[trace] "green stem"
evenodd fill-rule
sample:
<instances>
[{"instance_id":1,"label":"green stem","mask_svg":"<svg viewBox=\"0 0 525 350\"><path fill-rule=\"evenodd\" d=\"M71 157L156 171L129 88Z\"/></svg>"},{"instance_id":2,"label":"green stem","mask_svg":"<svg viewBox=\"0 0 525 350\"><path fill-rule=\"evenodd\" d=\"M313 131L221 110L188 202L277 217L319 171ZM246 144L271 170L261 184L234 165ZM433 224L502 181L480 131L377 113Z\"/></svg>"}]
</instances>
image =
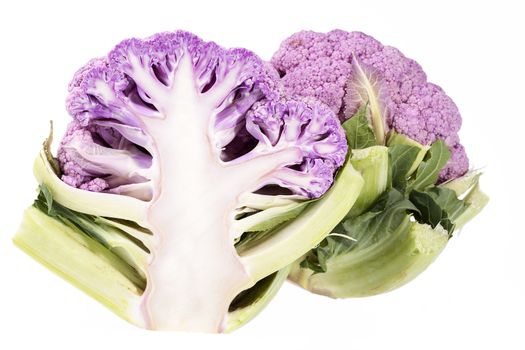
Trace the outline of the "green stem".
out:
<instances>
[{"instance_id":1,"label":"green stem","mask_svg":"<svg viewBox=\"0 0 525 350\"><path fill-rule=\"evenodd\" d=\"M129 266L99 243L82 233L47 215L35 207L30 207L25 211L22 223L13 240L18 247L39 262L113 311L122 318L143 328L144 324L138 313L140 302L140 297L143 291L141 287L129 278L134 273Z\"/></svg>"},{"instance_id":2,"label":"green stem","mask_svg":"<svg viewBox=\"0 0 525 350\"><path fill-rule=\"evenodd\" d=\"M299 217L281 226L277 227L274 233L268 236L266 240L258 243L257 245L239 253L241 260L249 271L254 281L261 279L276 271L281 269L298 258L321 241L344 218L355 202L363 186L363 178L353 167L351 163L347 161L343 168L341 169L333 186L321 199L308 206Z\"/></svg>"}]
</instances>

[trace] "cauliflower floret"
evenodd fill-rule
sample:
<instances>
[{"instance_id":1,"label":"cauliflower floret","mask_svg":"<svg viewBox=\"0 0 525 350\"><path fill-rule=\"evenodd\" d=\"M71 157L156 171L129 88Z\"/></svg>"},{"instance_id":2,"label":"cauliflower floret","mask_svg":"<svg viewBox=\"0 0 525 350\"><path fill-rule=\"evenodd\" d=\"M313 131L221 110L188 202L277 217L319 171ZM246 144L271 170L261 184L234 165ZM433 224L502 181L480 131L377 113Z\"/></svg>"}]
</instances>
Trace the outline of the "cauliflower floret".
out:
<instances>
[{"instance_id":1,"label":"cauliflower floret","mask_svg":"<svg viewBox=\"0 0 525 350\"><path fill-rule=\"evenodd\" d=\"M394 47L384 46L373 38L360 32L349 32L335 30L325 34L308 31L304 31L294 34L283 42L271 61L280 74L285 87L290 94L317 98L326 104L344 120L353 116L359 106L356 102L354 92L348 90L352 79L356 73L354 68L356 62L380 81L381 101L388 112L384 115L386 126L423 144L429 144L440 139L444 140L453 154L447 168L455 171L443 171L440 180L444 181L464 174L468 169L468 159L457 134L461 125L461 117L455 104L440 87L427 81L426 75L418 63L406 57Z\"/></svg>"}]
</instances>

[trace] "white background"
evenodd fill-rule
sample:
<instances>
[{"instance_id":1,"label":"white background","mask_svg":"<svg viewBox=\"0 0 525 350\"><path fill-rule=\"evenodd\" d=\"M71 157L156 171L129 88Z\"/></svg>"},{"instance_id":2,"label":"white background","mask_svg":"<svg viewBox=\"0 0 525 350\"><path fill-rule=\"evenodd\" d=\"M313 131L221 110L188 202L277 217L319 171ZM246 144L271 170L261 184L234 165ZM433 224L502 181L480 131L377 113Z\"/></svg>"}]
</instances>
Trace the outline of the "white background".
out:
<instances>
[{"instance_id":1,"label":"white background","mask_svg":"<svg viewBox=\"0 0 525 350\"><path fill-rule=\"evenodd\" d=\"M4 1L0 6L0 144L1 158L0 185L0 349L52 348L57 349L180 349L206 347L221 349L393 348L436 348L482 347L508 349L524 347L525 247L523 220L523 189L524 69L525 65L523 11L518 8L519 1L468 2L334 1L178 1L97 1ZM472 166L485 168L482 186L491 197L491 202L484 212L451 242L439 259L418 279L403 288L385 295L366 299L332 300L307 293L291 285L285 285L267 309L248 325L231 335L209 335L149 332L129 325L16 249L11 242L24 210L33 200L36 185L31 173L32 161L48 131L48 120L54 119L60 136L69 118L64 109L67 85L74 72L90 58L106 54L120 40L131 36L144 37L159 31L185 29L226 46L246 47L269 59L283 38L301 29L327 31L335 28L363 31L417 59L425 69L430 80L442 86L455 100L463 116L462 140L470 156Z\"/></svg>"}]
</instances>

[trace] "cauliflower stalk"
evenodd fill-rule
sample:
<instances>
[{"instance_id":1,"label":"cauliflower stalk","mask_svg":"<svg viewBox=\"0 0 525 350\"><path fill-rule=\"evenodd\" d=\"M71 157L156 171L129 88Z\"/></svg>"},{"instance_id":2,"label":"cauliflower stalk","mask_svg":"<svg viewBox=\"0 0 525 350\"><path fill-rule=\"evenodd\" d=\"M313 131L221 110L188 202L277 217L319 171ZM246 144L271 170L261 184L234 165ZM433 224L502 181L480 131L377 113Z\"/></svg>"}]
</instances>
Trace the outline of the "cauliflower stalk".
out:
<instances>
[{"instance_id":1,"label":"cauliflower stalk","mask_svg":"<svg viewBox=\"0 0 525 350\"><path fill-rule=\"evenodd\" d=\"M348 161L344 166L347 150L345 135L336 115L327 106L314 100L298 100L285 96L275 73L254 54L244 49L224 49L213 43L206 43L188 32L159 34L144 40L124 40L104 58L92 60L76 74L70 86L67 108L74 119L60 145L56 161L47 148L36 159L35 174L42 188L39 198L28 212L14 243L133 323L149 329L218 332L233 329L251 318L271 297L287 275L286 267L319 242L350 209L364 182ZM332 186L338 169L337 182Z\"/></svg>"}]
</instances>

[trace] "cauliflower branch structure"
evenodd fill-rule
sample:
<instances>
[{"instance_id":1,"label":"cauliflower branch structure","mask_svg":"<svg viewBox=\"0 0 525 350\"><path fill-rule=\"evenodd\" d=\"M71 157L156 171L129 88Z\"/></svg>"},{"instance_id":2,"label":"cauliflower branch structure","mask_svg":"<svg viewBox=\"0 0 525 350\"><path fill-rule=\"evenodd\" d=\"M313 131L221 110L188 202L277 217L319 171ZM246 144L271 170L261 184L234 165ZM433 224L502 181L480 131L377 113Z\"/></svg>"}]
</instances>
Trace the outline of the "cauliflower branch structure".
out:
<instances>
[{"instance_id":1,"label":"cauliflower branch structure","mask_svg":"<svg viewBox=\"0 0 525 350\"><path fill-rule=\"evenodd\" d=\"M57 156L61 175L59 180L44 151L37 159L35 173L45 192L37 207L49 214L69 228L84 230L88 239L109 248L112 259L130 267L121 277L133 281L136 297L126 299L123 316L146 328L168 330L224 331L253 316L246 312L232 316L232 303L239 295L270 275L275 284L278 272L320 241L351 207L362 185L362 178L349 164L339 173L340 190L335 186L324 196L333 183L336 172L344 164L347 151L345 134L335 114L323 104L314 100L297 100L284 96L276 73L251 52L244 49L224 49L212 42L207 43L187 32L159 34L145 40L133 39L123 41L105 57L93 60L77 72L70 86L67 108L74 119L61 142ZM32 245L30 230L35 228L26 222L15 242L60 271L61 265ZM107 292L90 281L87 291L99 295ZM303 211L310 213L289 223L285 222ZM105 294L106 304L122 303ZM26 215L38 219L33 207ZM85 220L70 219L73 213Z\"/></svg>"}]
</instances>

